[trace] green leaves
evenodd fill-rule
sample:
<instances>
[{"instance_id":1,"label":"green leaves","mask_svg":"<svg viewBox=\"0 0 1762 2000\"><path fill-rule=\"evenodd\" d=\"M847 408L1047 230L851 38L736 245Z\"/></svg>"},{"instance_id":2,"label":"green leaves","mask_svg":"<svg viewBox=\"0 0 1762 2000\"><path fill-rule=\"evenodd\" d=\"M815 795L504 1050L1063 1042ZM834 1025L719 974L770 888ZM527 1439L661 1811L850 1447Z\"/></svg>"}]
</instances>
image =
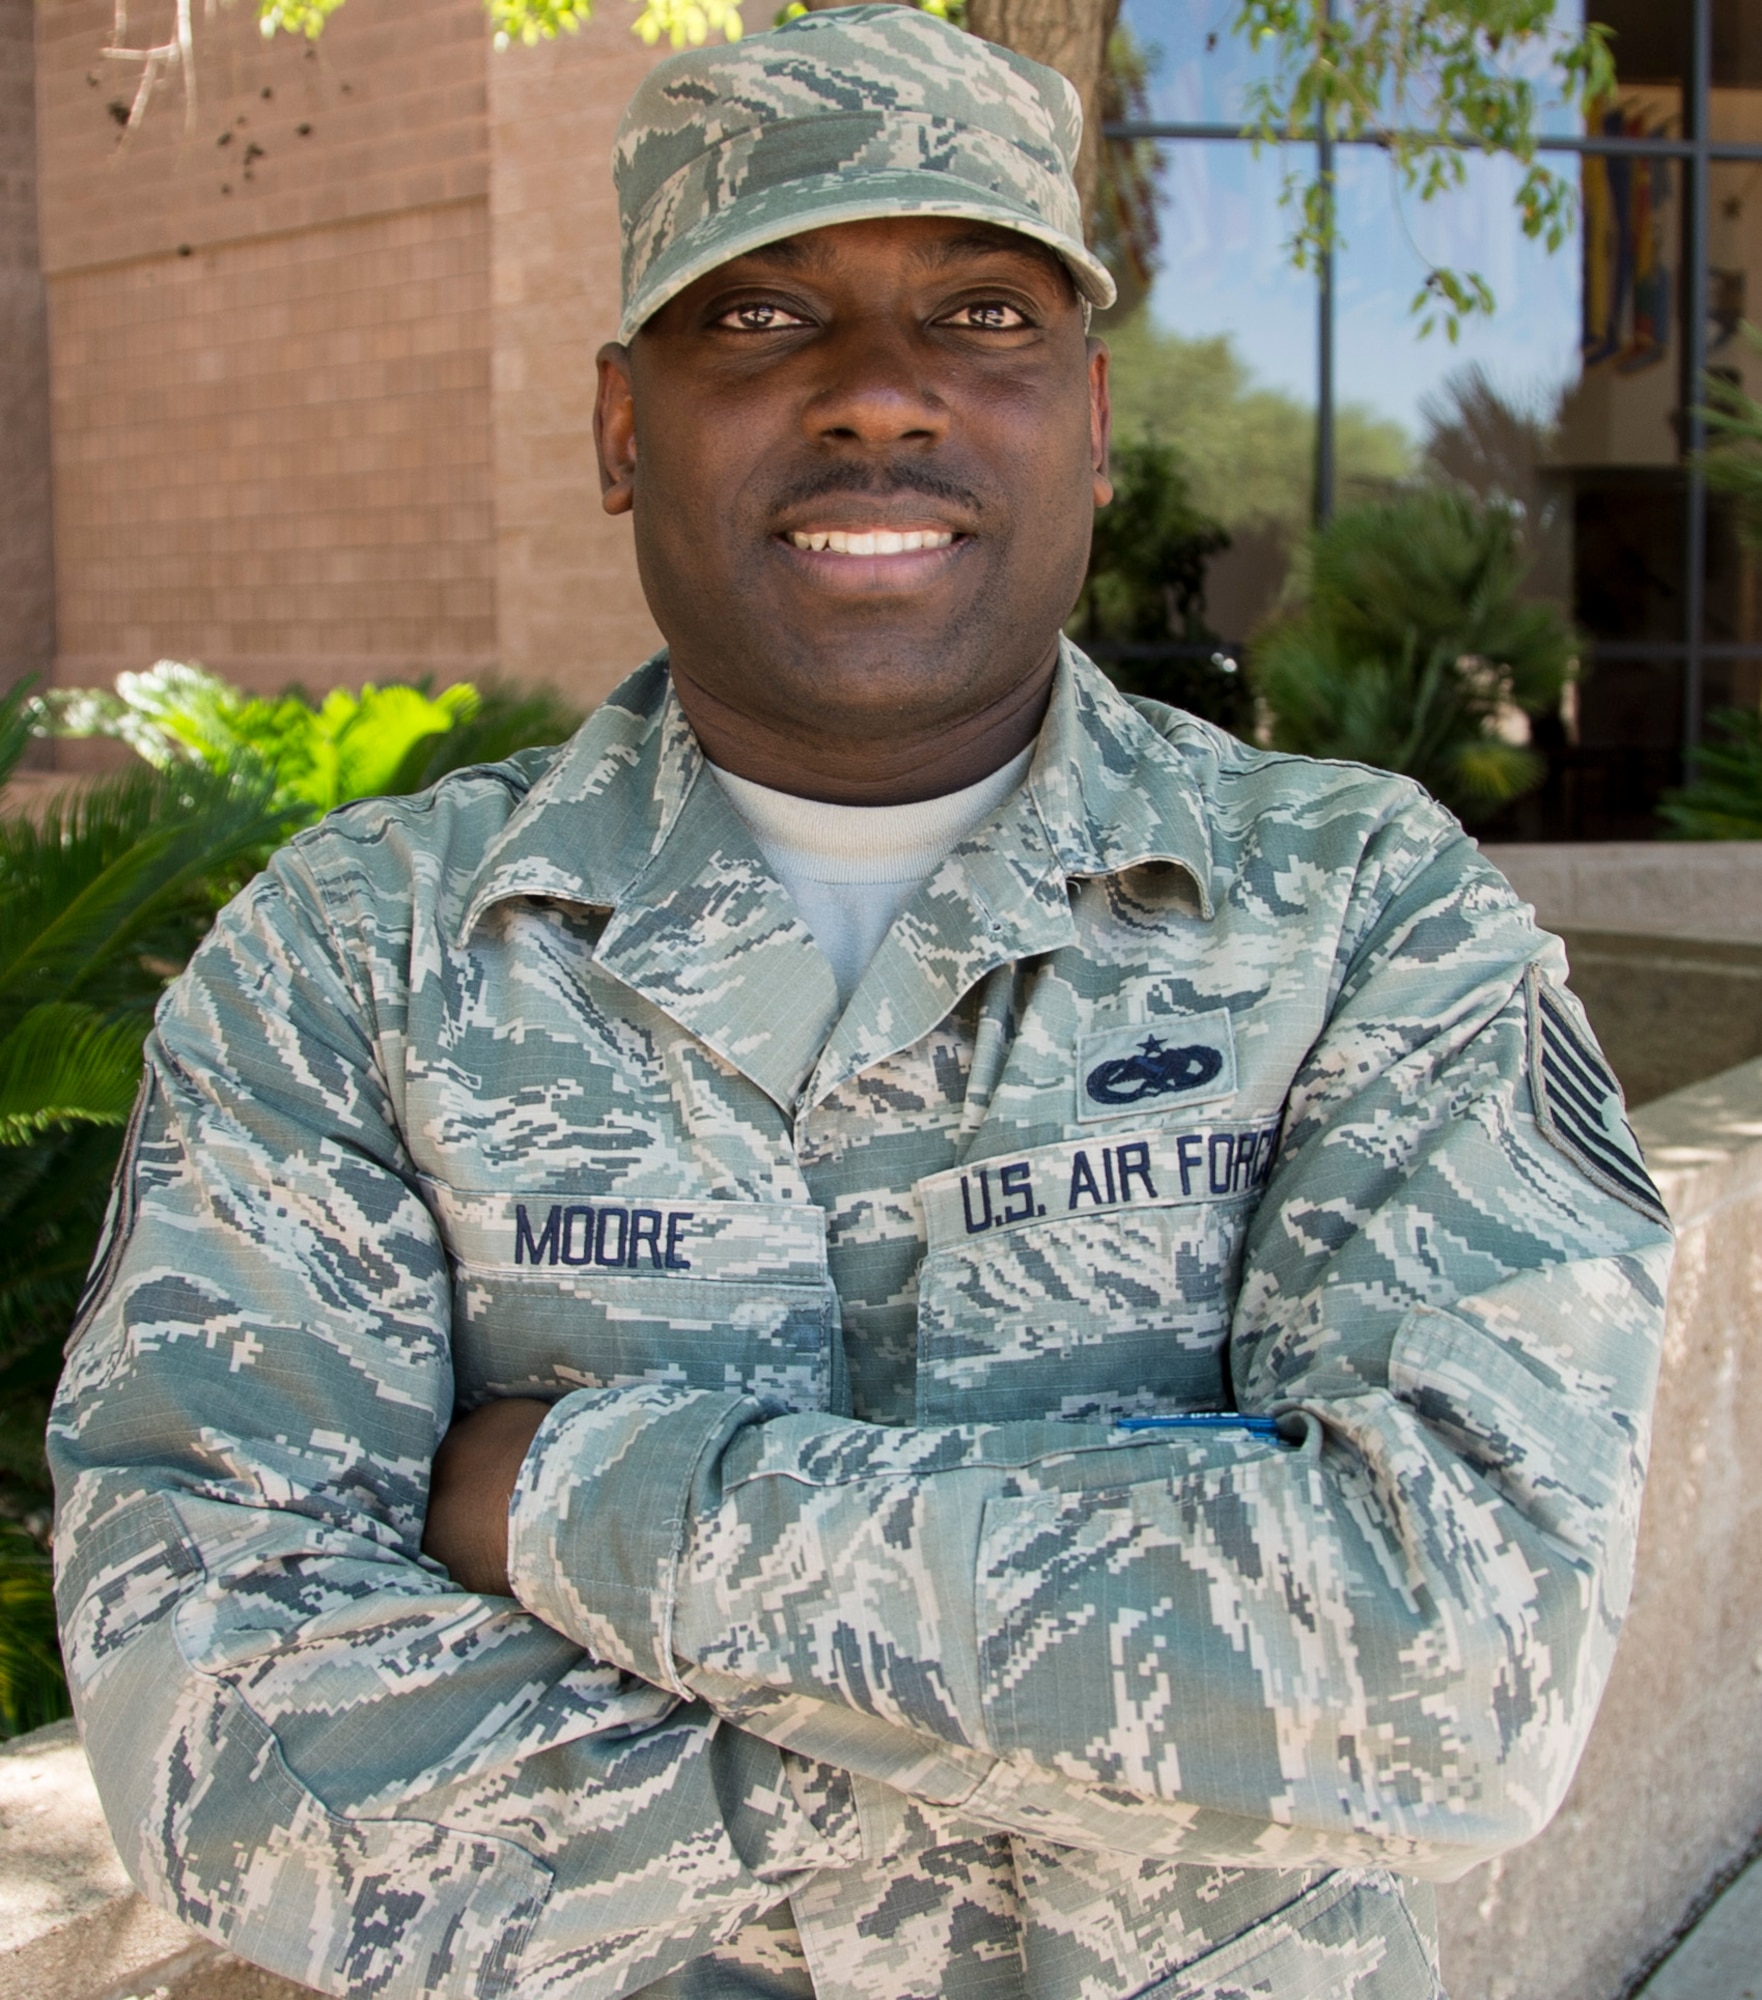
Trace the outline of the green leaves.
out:
<instances>
[{"instance_id":1,"label":"green leaves","mask_svg":"<svg viewBox=\"0 0 1762 2000\"><path fill-rule=\"evenodd\" d=\"M466 763L495 761L533 743L562 740L580 724L580 714L547 693L524 694L457 683L432 696L424 687L398 683L329 692L317 706L295 692L270 700L253 697L193 664L163 661L144 673L118 675L116 690L52 690L35 703L39 726L51 734L121 739L161 772L190 771L193 765L262 791L288 832L356 798L415 791Z\"/></svg>"},{"instance_id":2,"label":"green leaves","mask_svg":"<svg viewBox=\"0 0 1762 2000\"><path fill-rule=\"evenodd\" d=\"M332 15L344 0L260 0L258 15L261 32L268 39L278 32L298 34L315 41Z\"/></svg>"},{"instance_id":3,"label":"green leaves","mask_svg":"<svg viewBox=\"0 0 1762 2000\"><path fill-rule=\"evenodd\" d=\"M0 1736L65 1714L42 1552L3 1517L46 1505L41 1433L64 1339L96 1244L154 1005L227 901L287 835L352 797L420 789L451 769L568 735L580 718L550 695L394 686L333 691L315 706L298 695L259 700L194 666L165 661L145 673L119 676L116 690L13 690L0 697L0 781L15 767L32 731L109 736L129 744L145 762L127 775L65 790L38 813L0 817Z\"/></svg>"},{"instance_id":4,"label":"green leaves","mask_svg":"<svg viewBox=\"0 0 1762 2000\"><path fill-rule=\"evenodd\" d=\"M1514 510L1448 489L1432 489L1343 513L1311 539L1307 555L1308 603L1265 633L1256 650L1256 684L1273 711L1273 740L1281 748L1360 761L1411 775L1464 817L1487 811L1539 783L1543 762L1527 744L1524 717L1555 708L1574 664L1575 636L1553 606L1520 597L1526 566Z\"/></svg>"},{"instance_id":5,"label":"green leaves","mask_svg":"<svg viewBox=\"0 0 1762 2000\"><path fill-rule=\"evenodd\" d=\"M138 1088L146 1020L140 1017L109 1021L87 1005L52 1002L29 1008L0 1043L0 1146L18 1146L54 1127L80 1123L122 1125L125 1121Z\"/></svg>"},{"instance_id":6,"label":"green leaves","mask_svg":"<svg viewBox=\"0 0 1762 2000\"><path fill-rule=\"evenodd\" d=\"M1714 711L1707 720L1717 739L1690 752L1691 780L1685 787L1667 795L1658 809L1673 838L1711 840L1762 840L1762 711L1728 708Z\"/></svg>"},{"instance_id":7,"label":"green leaves","mask_svg":"<svg viewBox=\"0 0 1762 2000\"><path fill-rule=\"evenodd\" d=\"M0 1739L20 1734L66 1717L71 1711L60 1667L53 1602L51 1564L45 1551L21 1529L0 1521Z\"/></svg>"},{"instance_id":8,"label":"green leaves","mask_svg":"<svg viewBox=\"0 0 1762 2000\"><path fill-rule=\"evenodd\" d=\"M1233 31L1277 54L1274 74L1249 88L1246 124L1263 140L1317 137L1375 141L1387 153L1399 190L1424 202L1465 185L1470 154L1506 154L1526 167L1515 203L1523 233L1555 250L1565 244L1577 213L1575 183L1536 161L1537 77L1546 78L1561 101L1587 115L1616 87L1607 26L1592 22L1572 32L1557 25L1557 0L1329 0L1239 0ZM1452 341L1465 318L1494 311L1494 294L1479 276L1434 265L1412 303L1423 334L1440 325ZM1297 218L1291 246L1299 268L1314 268L1335 240L1333 187L1326 174L1287 176L1283 197Z\"/></svg>"}]
</instances>

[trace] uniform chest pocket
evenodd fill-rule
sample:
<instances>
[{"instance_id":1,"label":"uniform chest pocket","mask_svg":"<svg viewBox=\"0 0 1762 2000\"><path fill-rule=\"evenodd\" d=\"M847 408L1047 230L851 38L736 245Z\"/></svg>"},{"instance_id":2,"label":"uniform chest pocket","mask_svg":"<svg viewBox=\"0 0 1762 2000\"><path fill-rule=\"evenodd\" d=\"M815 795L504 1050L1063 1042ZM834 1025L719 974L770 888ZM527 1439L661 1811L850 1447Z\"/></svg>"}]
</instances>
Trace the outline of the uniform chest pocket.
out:
<instances>
[{"instance_id":1,"label":"uniform chest pocket","mask_svg":"<svg viewBox=\"0 0 1762 2000\"><path fill-rule=\"evenodd\" d=\"M812 1204L652 1199L630 1192L527 1195L453 1189L426 1183L453 1262L454 1352L457 1400L467 1408L496 1395L550 1395L650 1381L772 1395L803 1411L831 1408L834 1308L827 1268L824 1213Z\"/></svg>"},{"instance_id":2,"label":"uniform chest pocket","mask_svg":"<svg viewBox=\"0 0 1762 2000\"><path fill-rule=\"evenodd\" d=\"M1214 1122L1062 1143L953 1170L919 1184L928 1244L919 1285L917 1393L919 1422L1001 1421L1022 1418L1104 1420L1128 1414L1228 1408L1225 1341L1247 1225L1271 1168L1277 1125Z\"/></svg>"}]
</instances>

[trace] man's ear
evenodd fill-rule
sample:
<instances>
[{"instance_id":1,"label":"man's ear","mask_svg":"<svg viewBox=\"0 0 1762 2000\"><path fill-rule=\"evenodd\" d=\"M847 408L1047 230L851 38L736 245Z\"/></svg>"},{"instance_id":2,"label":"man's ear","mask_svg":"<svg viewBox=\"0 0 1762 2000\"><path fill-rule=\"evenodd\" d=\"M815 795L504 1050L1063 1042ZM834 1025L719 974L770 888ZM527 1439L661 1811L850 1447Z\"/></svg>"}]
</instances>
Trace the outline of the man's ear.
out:
<instances>
[{"instance_id":1,"label":"man's ear","mask_svg":"<svg viewBox=\"0 0 1762 2000\"><path fill-rule=\"evenodd\" d=\"M594 413L594 435L602 495L602 507L608 514L617 515L633 510L637 451L634 402L629 349L620 343L607 343L597 354L598 380Z\"/></svg>"},{"instance_id":2,"label":"man's ear","mask_svg":"<svg viewBox=\"0 0 1762 2000\"><path fill-rule=\"evenodd\" d=\"M1114 487L1109 475L1109 459L1111 435L1111 408L1109 374L1109 351L1101 340L1092 337L1088 343L1088 361L1094 505L1101 507L1108 505L1114 497Z\"/></svg>"}]
</instances>

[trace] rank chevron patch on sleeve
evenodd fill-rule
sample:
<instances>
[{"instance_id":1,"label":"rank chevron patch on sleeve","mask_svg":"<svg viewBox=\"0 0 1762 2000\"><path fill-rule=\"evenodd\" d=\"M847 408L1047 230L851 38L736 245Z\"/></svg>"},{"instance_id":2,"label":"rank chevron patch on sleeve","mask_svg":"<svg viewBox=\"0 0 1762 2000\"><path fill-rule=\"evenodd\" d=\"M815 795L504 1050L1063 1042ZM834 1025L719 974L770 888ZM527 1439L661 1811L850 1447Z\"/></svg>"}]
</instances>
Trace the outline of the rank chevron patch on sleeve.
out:
<instances>
[{"instance_id":1,"label":"rank chevron patch on sleeve","mask_svg":"<svg viewBox=\"0 0 1762 2000\"><path fill-rule=\"evenodd\" d=\"M1626 1118L1618 1082L1596 1044L1540 967L1532 965L1526 974L1530 1077L1538 1125L1544 1136L1598 1186L1644 1214L1668 1226L1669 1216L1646 1168L1639 1144Z\"/></svg>"}]
</instances>

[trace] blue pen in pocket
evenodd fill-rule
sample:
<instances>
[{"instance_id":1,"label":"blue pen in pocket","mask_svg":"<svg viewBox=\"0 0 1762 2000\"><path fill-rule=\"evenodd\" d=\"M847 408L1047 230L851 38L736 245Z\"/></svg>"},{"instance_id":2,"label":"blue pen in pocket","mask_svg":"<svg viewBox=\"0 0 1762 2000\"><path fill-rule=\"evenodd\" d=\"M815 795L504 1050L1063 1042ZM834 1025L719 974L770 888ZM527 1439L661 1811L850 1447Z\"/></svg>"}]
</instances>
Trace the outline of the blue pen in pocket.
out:
<instances>
[{"instance_id":1,"label":"blue pen in pocket","mask_svg":"<svg viewBox=\"0 0 1762 2000\"><path fill-rule=\"evenodd\" d=\"M1288 1443L1278 1429L1278 1420L1270 1416L1227 1412L1192 1412L1175 1414L1128 1416L1118 1419L1116 1427L1121 1430L1136 1432L1198 1430L1241 1430L1282 1443Z\"/></svg>"}]
</instances>

